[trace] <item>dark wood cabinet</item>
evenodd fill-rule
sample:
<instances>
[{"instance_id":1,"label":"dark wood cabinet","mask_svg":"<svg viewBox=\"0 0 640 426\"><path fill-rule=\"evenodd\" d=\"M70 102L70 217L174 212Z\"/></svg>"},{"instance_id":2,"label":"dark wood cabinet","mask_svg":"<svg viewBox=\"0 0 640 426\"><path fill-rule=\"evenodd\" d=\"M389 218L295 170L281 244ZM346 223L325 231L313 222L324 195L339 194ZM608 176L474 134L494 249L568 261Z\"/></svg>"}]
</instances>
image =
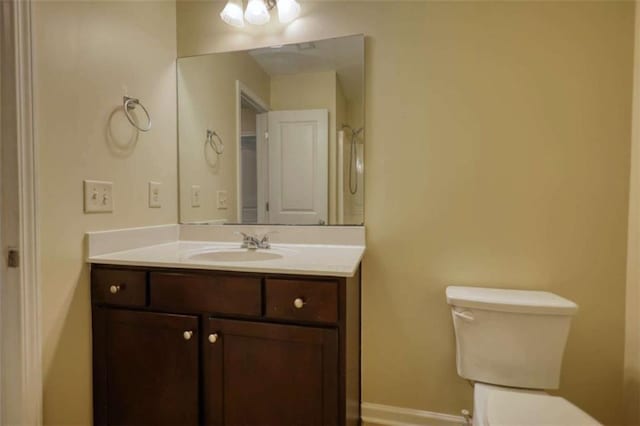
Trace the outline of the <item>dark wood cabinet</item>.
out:
<instances>
[{"instance_id":1,"label":"dark wood cabinet","mask_svg":"<svg viewBox=\"0 0 640 426\"><path fill-rule=\"evenodd\" d=\"M317 426L338 424L338 332L334 329L317 328L228 320L210 319L208 323L209 337L205 353L205 413L208 425L266 425L293 426L302 424Z\"/></svg>"},{"instance_id":2,"label":"dark wood cabinet","mask_svg":"<svg viewBox=\"0 0 640 426\"><path fill-rule=\"evenodd\" d=\"M94 417L96 425L134 425L301 426L358 425L360 421L360 285L359 272L354 278L319 277L301 277L265 274L243 274L213 271L192 271L92 265L94 388Z\"/></svg>"},{"instance_id":3,"label":"dark wood cabinet","mask_svg":"<svg viewBox=\"0 0 640 426\"><path fill-rule=\"evenodd\" d=\"M122 425L199 425L199 371L198 318L193 316L96 308L94 312L94 338L99 340L94 357L94 390L96 394L95 419L97 424Z\"/></svg>"}]
</instances>

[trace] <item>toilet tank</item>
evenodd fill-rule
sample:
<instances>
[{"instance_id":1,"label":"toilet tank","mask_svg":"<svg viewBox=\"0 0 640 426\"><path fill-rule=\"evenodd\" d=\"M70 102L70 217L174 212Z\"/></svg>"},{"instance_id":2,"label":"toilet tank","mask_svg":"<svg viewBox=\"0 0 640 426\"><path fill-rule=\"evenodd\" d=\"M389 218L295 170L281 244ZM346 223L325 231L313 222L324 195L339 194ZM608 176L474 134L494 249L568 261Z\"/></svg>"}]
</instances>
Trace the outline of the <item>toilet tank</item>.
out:
<instances>
[{"instance_id":1,"label":"toilet tank","mask_svg":"<svg viewBox=\"0 0 640 426\"><path fill-rule=\"evenodd\" d=\"M513 290L473 287L449 286L446 290L447 301L451 308L456 338L457 370L460 377L484 383L531 389L558 389L563 355L572 317L578 310L577 304L550 292Z\"/></svg>"}]
</instances>

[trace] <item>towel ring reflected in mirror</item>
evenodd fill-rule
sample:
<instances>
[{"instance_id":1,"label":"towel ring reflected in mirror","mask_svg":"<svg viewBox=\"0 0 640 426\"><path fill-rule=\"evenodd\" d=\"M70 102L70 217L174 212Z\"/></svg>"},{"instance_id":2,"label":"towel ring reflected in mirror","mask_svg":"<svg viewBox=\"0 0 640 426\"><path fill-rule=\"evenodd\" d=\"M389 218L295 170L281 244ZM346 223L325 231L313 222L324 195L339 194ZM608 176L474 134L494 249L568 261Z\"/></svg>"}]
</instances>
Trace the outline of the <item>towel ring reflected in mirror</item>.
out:
<instances>
[{"instance_id":1,"label":"towel ring reflected in mirror","mask_svg":"<svg viewBox=\"0 0 640 426\"><path fill-rule=\"evenodd\" d=\"M224 150L224 144L221 137L217 133L216 131L207 128L206 135L206 143L211 146L213 150L217 155L221 155ZM213 140L215 136L216 141Z\"/></svg>"},{"instance_id":2,"label":"towel ring reflected in mirror","mask_svg":"<svg viewBox=\"0 0 640 426\"><path fill-rule=\"evenodd\" d=\"M127 118L131 125L141 132L146 132L152 129L152 123L150 115L148 111L144 105L140 103L139 99L125 96L123 98L123 109ZM147 118L147 122L148 122L146 127L140 127L134 119L130 112L134 110L139 106L143 110Z\"/></svg>"}]
</instances>

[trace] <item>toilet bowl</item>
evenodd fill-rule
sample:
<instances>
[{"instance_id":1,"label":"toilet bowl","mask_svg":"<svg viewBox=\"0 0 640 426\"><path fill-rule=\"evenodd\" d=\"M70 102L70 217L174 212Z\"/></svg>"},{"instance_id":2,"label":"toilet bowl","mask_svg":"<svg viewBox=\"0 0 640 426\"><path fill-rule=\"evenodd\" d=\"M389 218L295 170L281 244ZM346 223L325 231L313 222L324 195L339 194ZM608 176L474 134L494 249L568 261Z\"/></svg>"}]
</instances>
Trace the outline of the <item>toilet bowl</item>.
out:
<instances>
[{"instance_id":1,"label":"toilet bowl","mask_svg":"<svg viewBox=\"0 0 640 426\"><path fill-rule=\"evenodd\" d=\"M571 321L578 308L574 302L548 292L469 287L451 286L446 289L447 302L450 304L456 339L456 355L458 375L474 382L474 403L473 426L584 426L601 425L596 420L565 399L547 394L544 390L558 388L563 355Z\"/></svg>"},{"instance_id":2,"label":"toilet bowl","mask_svg":"<svg viewBox=\"0 0 640 426\"><path fill-rule=\"evenodd\" d=\"M583 411L564 398L550 395L543 391L509 388L479 383L475 383L474 388L474 401L473 426L596 426L601 424Z\"/></svg>"}]
</instances>

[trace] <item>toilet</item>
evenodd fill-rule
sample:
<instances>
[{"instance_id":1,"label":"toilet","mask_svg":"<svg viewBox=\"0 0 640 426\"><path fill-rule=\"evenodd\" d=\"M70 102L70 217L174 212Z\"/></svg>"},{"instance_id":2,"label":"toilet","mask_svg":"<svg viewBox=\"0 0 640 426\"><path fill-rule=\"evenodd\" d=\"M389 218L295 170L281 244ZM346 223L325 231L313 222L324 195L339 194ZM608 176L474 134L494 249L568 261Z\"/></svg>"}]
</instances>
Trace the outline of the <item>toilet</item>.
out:
<instances>
[{"instance_id":1,"label":"toilet","mask_svg":"<svg viewBox=\"0 0 640 426\"><path fill-rule=\"evenodd\" d=\"M473 426L580 426L601 425L596 420L565 399L547 394L545 390L558 389L563 355L572 317L576 314L578 307L575 303L552 293L546 292L455 286L449 286L446 290L446 297L451 309L456 339L457 373L462 377L474 382L474 401Z\"/></svg>"}]
</instances>

